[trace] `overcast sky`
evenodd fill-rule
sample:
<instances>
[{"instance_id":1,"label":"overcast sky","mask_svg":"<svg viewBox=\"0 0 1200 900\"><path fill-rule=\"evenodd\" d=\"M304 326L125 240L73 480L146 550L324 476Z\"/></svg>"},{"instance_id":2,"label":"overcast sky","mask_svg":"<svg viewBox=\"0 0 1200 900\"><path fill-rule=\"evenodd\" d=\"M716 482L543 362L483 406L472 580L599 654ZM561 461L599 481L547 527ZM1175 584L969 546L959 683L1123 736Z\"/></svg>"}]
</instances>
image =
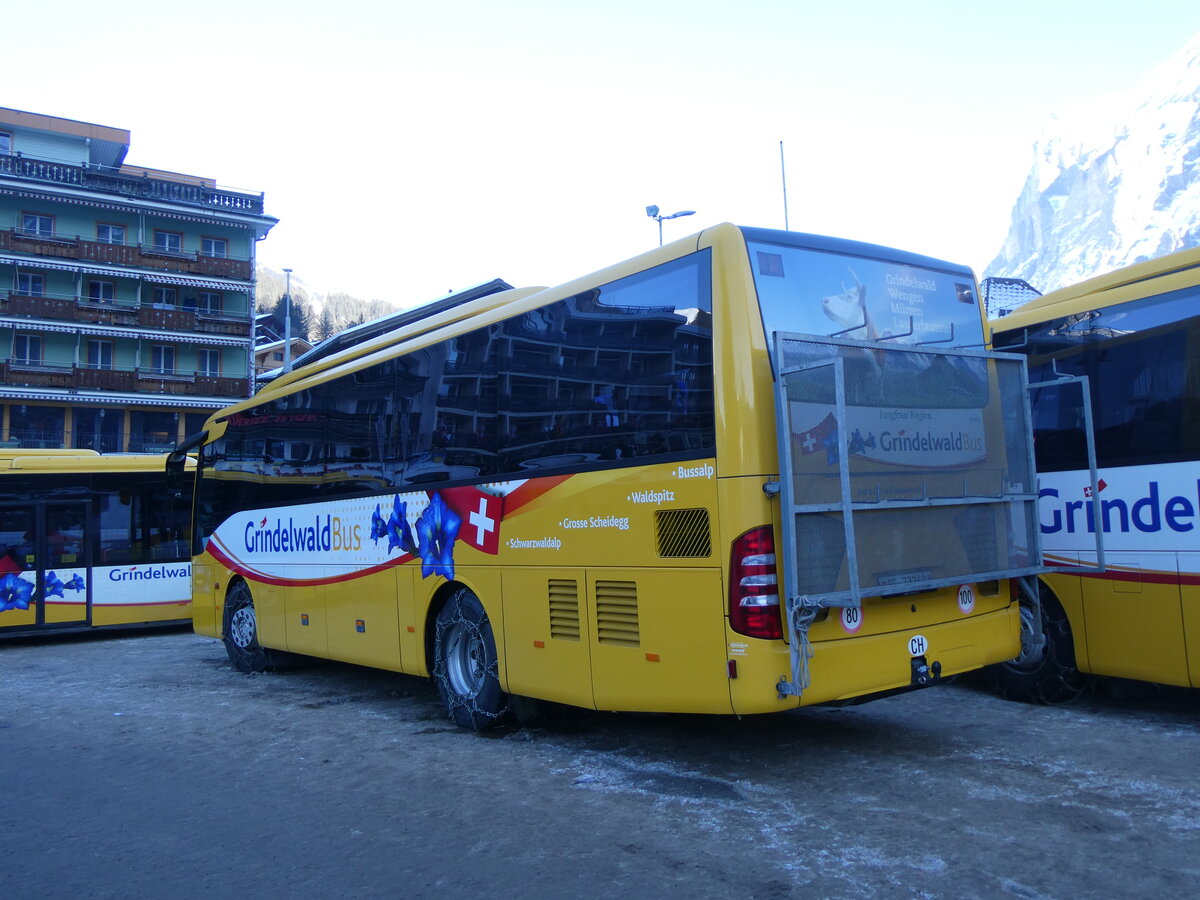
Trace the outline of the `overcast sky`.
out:
<instances>
[{"instance_id":1,"label":"overcast sky","mask_svg":"<svg viewBox=\"0 0 1200 900\"><path fill-rule=\"evenodd\" d=\"M281 220L258 249L261 264L287 268L312 289L411 306L499 276L516 285L560 283L657 246L658 231L645 206L696 213L662 225L668 242L722 221L777 228L784 226L780 142L784 144L790 228L887 244L968 264L981 274L1006 235L1011 209L1032 162L1032 145L1051 113L1128 87L1200 32L1197 0L946 2L764 0L739 4L701 0L519 0L483 2L384 0L208 0L200 4L42 0L4 5L4 106L131 130L130 163L215 178L222 186L266 193L266 210Z\"/></svg>"}]
</instances>

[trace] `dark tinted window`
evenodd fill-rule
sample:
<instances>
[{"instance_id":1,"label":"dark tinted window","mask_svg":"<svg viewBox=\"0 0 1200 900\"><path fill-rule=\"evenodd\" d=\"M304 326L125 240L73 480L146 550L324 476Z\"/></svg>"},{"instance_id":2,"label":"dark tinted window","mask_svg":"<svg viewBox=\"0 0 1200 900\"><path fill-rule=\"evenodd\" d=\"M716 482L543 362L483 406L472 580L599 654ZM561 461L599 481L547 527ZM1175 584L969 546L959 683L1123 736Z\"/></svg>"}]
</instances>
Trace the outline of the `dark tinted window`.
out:
<instances>
[{"instance_id":1,"label":"dark tinted window","mask_svg":"<svg viewBox=\"0 0 1200 900\"><path fill-rule=\"evenodd\" d=\"M710 253L705 251L423 349L231 417L225 436L204 448L205 487L198 499L197 522L201 540L233 510L449 482L468 483L542 472L694 458L714 453Z\"/></svg>"},{"instance_id":2,"label":"dark tinted window","mask_svg":"<svg viewBox=\"0 0 1200 900\"><path fill-rule=\"evenodd\" d=\"M1024 350L1030 357L1030 382L1053 381L1058 375L1087 375L1092 402L1098 465L1115 466L1194 460L1200 450L1200 315L1197 310L1200 289L1189 289L1055 320L1030 332ZM1077 389L1044 389L1033 392L1035 444L1039 471L1055 471L1085 468L1087 464L1081 405ZM998 337L997 348L1020 345L1025 333L1010 333Z\"/></svg>"}]
</instances>

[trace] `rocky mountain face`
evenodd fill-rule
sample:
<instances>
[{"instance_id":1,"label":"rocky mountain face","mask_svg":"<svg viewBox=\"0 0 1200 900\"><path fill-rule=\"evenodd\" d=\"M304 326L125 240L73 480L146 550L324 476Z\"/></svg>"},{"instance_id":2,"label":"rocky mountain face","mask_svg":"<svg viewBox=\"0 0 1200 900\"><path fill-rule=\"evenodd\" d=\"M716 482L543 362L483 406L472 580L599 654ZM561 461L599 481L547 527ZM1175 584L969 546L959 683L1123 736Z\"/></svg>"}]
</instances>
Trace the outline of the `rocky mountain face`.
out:
<instances>
[{"instance_id":1,"label":"rocky mountain face","mask_svg":"<svg viewBox=\"0 0 1200 900\"><path fill-rule=\"evenodd\" d=\"M1034 166L1014 207L1010 231L999 254L987 268L984 275L1023 279L1043 293L1141 261L1200 244L1200 38L1198 34L1187 46L1154 70L1134 90L1087 109L1057 117L1036 144Z\"/></svg>"}]
</instances>

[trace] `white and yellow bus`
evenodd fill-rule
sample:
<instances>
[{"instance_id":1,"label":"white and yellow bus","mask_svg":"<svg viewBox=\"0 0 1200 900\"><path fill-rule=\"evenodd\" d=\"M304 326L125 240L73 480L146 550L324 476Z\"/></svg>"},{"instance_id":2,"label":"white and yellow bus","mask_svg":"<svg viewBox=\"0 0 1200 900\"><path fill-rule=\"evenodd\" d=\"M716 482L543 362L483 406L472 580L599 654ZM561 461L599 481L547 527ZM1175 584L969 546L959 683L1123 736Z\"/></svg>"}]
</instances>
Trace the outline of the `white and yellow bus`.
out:
<instances>
[{"instance_id":1,"label":"white and yellow bus","mask_svg":"<svg viewBox=\"0 0 1200 900\"><path fill-rule=\"evenodd\" d=\"M48 450L7 448L0 450L0 635L148 624L182 624L190 622L191 567L189 538L194 462L169 478L164 455L101 455L91 450Z\"/></svg>"},{"instance_id":2,"label":"white and yellow bus","mask_svg":"<svg viewBox=\"0 0 1200 900\"><path fill-rule=\"evenodd\" d=\"M1028 354L1030 382L1055 386L1034 390L1033 409L1037 466L1041 477L1039 519L1046 561L1060 570L1041 579L1045 647L991 670L1001 691L1016 699L1054 703L1073 697L1086 685L1081 673L1200 688L1200 250L1195 249L1134 265L1040 297L995 323L997 347ZM1095 492L1087 444L1089 419L1094 437Z\"/></svg>"},{"instance_id":3,"label":"white and yellow bus","mask_svg":"<svg viewBox=\"0 0 1200 900\"><path fill-rule=\"evenodd\" d=\"M253 398L217 413L183 450L199 447L193 593L195 631L224 638L231 660L243 671L271 667L283 651L434 677L454 721L477 729L504 718L514 696L607 710L751 714L899 691L1012 657L1019 651L1019 606L1008 579L1034 571L1039 560L1023 359L985 353L984 321L971 271L947 262L850 241L723 225L558 287L518 289L428 317L281 378Z\"/></svg>"}]
</instances>

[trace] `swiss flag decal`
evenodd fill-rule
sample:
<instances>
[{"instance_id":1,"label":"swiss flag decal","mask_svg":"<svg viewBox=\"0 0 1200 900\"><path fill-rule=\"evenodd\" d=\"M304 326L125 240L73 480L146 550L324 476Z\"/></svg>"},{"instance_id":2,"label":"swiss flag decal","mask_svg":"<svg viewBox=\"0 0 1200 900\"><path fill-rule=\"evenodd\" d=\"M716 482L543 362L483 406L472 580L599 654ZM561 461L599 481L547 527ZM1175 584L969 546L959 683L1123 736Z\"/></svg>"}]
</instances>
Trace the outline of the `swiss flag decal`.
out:
<instances>
[{"instance_id":1,"label":"swiss flag decal","mask_svg":"<svg viewBox=\"0 0 1200 900\"><path fill-rule=\"evenodd\" d=\"M463 521L457 538L485 553L494 555L498 553L500 524L503 516L503 497L486 494L472 487L443 489L439 492L445 502Z\"/></svg>"}]
</instances>

